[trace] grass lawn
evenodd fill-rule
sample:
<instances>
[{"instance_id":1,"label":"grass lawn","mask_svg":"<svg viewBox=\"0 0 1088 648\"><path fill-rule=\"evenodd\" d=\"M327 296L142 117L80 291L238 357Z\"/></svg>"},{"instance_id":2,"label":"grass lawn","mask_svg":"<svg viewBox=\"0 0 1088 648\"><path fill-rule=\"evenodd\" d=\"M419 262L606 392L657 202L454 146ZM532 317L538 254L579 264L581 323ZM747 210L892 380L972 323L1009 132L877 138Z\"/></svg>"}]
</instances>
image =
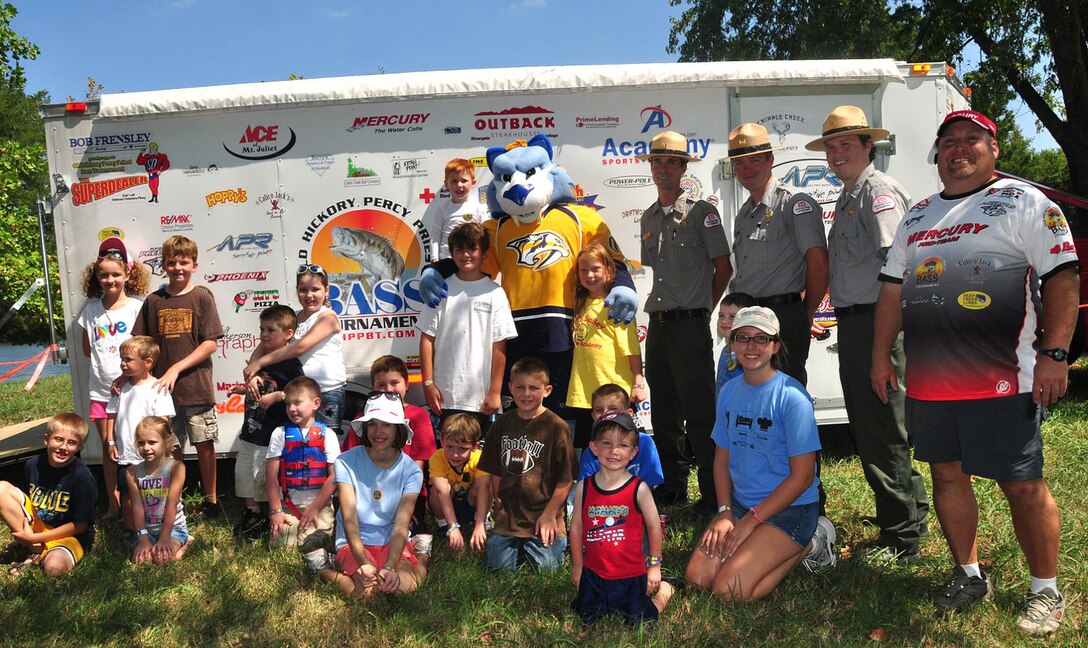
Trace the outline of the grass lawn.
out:
<instances>
[{"instance_id":1,"label":"grass lawn","mask_svg":"<svg viewBox=\"0 0 1088 648\"><path fill-rule=\"evenodd\" d=\"M873 514L871 497L856 458L826 458L823 467L832 518L841 529L839 566L819 576L797 569L767 600L743 606L724 606L704 593L685 590L676 596L656 629L638 629L606 621L586 630L567 607L574 594L566 573L487 574L478 555L455 557L439 544L432 562L432 574L417 593L396 599L382 598L363 603L343 599L332 587L310 576L298 554L233 541L227 521L195 522L196 545L180 563L164 567L133 565L116 526L101 529L94 551L73 574L55 581L33 572L16 581L0 574L0 643L7 645L255 645L473 646L478 645L833 646L870 644L876 639L887 645L930 646L1017 646L1037 643L1018 634L1013 621L1026 593L1029 576L1016 543L1004 499L995 483L980 479L976 485L980 508L980 555L996 586L995 598L963 615L936 619L930 600L952 568L935 516L930 516L931 533L922 546L922 560L909 567L870 565L863 559L866 542L875 539L875 531L862 525L861 516ZM1088 367L1074 370L1072 392L1044 426L1047 479L1063 512L1060 584L1068 603L1068 619L1050 644L1064 646L1088 645L1088 632L1082 630L1088 586L1088 491L1083 467L1088 457ZM695 518L686 507L671 508L665 551L665 572L680 576L704 520ZM0 548L11 539L6 529L0 532ZM221 483L233 479L221 469Z\"/></svg>"}]
</instances>

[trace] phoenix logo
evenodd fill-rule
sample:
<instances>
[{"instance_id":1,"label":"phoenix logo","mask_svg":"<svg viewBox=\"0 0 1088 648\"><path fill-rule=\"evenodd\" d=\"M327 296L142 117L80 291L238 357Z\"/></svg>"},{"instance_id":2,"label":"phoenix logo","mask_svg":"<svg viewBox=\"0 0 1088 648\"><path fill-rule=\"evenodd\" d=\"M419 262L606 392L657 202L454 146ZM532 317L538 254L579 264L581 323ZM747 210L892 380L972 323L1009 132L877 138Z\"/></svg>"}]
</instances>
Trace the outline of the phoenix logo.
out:
<instances>
[{"instance_id":1,"label":"phoenix logo","mask_svg":"<svg viewBox=\"0 0 1088 648\"><path fill-rule=\"evenodd\" d=\"M533 233L506 243L506 247L516 251L518 255L517 264L521 266L530 267L535 271L539 271L549 267L565 258L569 258L572 254L562 237L550 231Z\"/></svg>"}]
</instances>

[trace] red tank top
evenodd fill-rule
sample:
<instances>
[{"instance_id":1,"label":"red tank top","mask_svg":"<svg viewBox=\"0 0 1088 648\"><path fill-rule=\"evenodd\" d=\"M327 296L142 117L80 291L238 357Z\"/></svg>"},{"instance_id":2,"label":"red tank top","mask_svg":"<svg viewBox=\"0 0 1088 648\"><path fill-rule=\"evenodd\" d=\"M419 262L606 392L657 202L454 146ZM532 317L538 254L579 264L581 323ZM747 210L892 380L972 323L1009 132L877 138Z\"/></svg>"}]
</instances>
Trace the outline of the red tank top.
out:
<instances>
[{"instance_id":1,"label":"red tank top","mask_svg":"<svg viewBox=\"0 0 1088 648\"><path fill-rule=\"evenodd\" d=\"M644 524L642 514L637 505L637 490L642 481L633 475L623 486L611 491L603 491L597 485L593 477L588 478L585 483L581 515L584 540L584 565L603 578L611 580L640 576L646 573L645 558L643 551Z\"/></svg>"}]
</instances>

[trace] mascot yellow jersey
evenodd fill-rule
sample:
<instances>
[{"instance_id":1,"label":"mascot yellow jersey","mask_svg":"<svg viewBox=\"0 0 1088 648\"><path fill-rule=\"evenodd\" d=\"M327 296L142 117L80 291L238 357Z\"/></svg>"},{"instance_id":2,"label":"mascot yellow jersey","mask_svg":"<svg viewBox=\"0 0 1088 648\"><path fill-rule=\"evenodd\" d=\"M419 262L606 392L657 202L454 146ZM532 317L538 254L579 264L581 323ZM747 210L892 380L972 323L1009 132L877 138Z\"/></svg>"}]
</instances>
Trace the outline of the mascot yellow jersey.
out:
<instances>
[{"instance_id":1,"label":"mascot yellow jersey","mask_svg":"<svg viewBox=\"0 0 1088 648\"><path fill-rule=\"evenodd\" d=\"M608 249L618 268L626 271L623 257L612 238L608 227L594 209L571 202L551 205L543 214L540 220L525 225L508 216L486 222L485 227L490 234L491 248L481 268L492 276L501 275L500 283L508 296L520 338L534 339L540 351L561 351L571 348L571 325L577 281L577 256L584 246L596 242Z\"/></svg>"}]
</instances>

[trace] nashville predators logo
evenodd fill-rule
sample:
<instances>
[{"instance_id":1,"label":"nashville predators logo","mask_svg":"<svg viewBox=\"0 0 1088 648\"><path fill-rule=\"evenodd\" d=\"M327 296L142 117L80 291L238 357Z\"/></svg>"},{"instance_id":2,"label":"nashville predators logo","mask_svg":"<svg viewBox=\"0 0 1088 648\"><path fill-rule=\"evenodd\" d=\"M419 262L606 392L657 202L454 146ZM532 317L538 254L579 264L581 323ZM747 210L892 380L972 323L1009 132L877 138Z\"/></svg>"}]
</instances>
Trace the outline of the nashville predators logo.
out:
<instances>
[{"instance_id":1,"label":"nashville predators logo","mask_svg":"<svg viewBox=\"0 0 1088 648\"><path fill-rule=\"evenodd\" d=\"M530 234L507 243L506 247L517 251L517 265L531 268L535 271L539 271L553 265L563 259L571 257L572 253L562 237L550 231L543 231Z\"/></svg>"}]
</instances>

